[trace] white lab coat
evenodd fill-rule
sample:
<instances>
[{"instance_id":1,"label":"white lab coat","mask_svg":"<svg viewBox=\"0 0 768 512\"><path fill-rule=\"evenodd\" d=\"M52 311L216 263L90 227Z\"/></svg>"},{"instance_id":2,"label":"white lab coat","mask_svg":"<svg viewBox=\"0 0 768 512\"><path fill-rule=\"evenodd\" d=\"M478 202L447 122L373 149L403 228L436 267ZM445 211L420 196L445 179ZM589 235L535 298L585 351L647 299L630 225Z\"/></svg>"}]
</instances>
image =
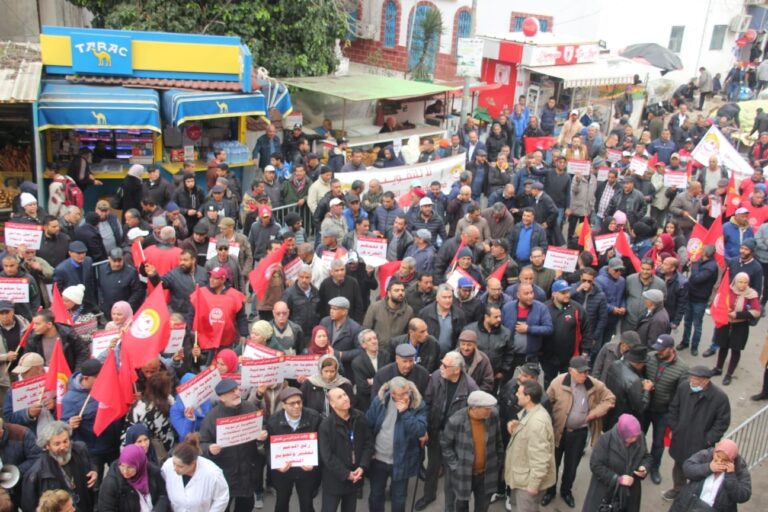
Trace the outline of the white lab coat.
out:
<instances>
[{"instance_id":1,"label":"white lab coat","mask_svg":"<svg viewBox=\"0 0 768 512\"><path fill-rule=\"evenodd\" d=\"M181 475L174 472L173 458L169 458L163 465L161 470L165 480L167 492L171 507L174 512L224 512L229 502L229 488L222 471L215 463L203 457L198 457L196 471L185 488Z\"/></svg>"}]
</instances>

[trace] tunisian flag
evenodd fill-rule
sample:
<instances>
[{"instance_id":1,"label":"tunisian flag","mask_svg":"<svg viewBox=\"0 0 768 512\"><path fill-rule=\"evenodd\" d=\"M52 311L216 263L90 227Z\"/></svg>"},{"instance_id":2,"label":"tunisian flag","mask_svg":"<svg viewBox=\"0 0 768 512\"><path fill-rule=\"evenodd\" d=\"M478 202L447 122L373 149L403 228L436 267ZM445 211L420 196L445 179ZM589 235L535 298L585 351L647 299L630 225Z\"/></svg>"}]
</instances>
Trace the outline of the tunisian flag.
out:
<instances>
[{"instance_id":1,"label":"tunisian flag","mask_svg":"<svg viewBox=\"0 0 768 512\"><path fill-rule=\"evenodd\" d=\"M714 257L721 269L725 269L724 240L722 220L722 216L719 214L708 230L704 241L705 245L713 245L716 249Z\"/></svg>"},{"instance_id":2,"label":"tunisian flag","mask_svg":"<svg viewBox=\"0 0 768 512\"><path fill-rule=\"evenodd\" d=\"M278 268L282 260L286 250L286 245L284 242L279 248L266 255L259 263L249 274L249 280L251 287L259 300L263 300L265 294L273 274Z\"/></svg>"},{"instance_id":3,"label":"tunisian flag","mask_svg":"<svg viewBox=\"0 0 768 512\"><path fill-rule=\"evenodd\" d=\"M578 242L584 249L592 254L594 263L595 265L598 261L598 257L595 249L589 217L585 215L582 226Z\"/></svg>"},{"instance_id":4,"label":"tunisian flag","mask_svg":"<svg viewBox=\"0 0 768 512\"><path fill-rule=\"evenodd\" d=\"M509 264L509 259L505 263L500 266L489 275L486 279L486 283L491 278L495 278L499 280L502 284L506 284L505 275L507 269Z\"/></svg>"},{"instance_id":5,"label":"tunisian flag","mask_svg":"<svg viewBox=\"0 0 768 512\"><path fill-rule=\"evenodd\" d=\"M387 285L389 281L399 269L402 261L399 260L390 262L378 267L378 276L380 295L381 299L386 296Z\"/></svg>"},{"instance_id":6,"label":"tunisian flag","mask_svg":"<svg viewBox=\"0 0 768 512\"><path fill-rule=\"evenodd\" d=\"M237 336L236 323L236 315L242 309L246 296L233 288L228 288L224 294L216 294L207 288L198 287L192 295L191 300L195 308L195 314L193 328L198 334L198 343L201 349L208 349L217 348L221 345L230 346Z\"/></svg>"},{"instance_id":7,"label":"tunisian flag","mask_svg":"<svg viewBox=\"0 0 768 512\"><path fill-rule=\"evenodd\" d=\"M130 329L123 334L121 346L121 351L125 351L130 360L132 368L139 368L157 357L167 344L170 333L170 316L164 293L163 287L161 282L151 293L134 317Z\"/></svg>"},{"instance_id":8,"label":"tunisian flag","mask_svg":"<svg viewBox=\"0 0 768 512\"><path fill-rule=\"evenodd\" d=\"M702 255L703 247L707 242L708 232L701 224L696 223L693 228L686 246L690 262L695 262L700 260Z\"/></svg>"},{"instance_id":9,"label":"tunisian flag","mask_svg":"<svg viewBox=\"0 0 768 512\"><path fill-rule=\"evenodd\" d=\"M526 154L530 154L537 150L545 151L550 149L556 144L557 138L550 136L543 136L541 137L524 137L524 147Z\"/></svg>"},{"instance_id":10,"label":"tunisian flag","mask_svg":"<svg viewBox=\"0 0 768 512\"><path fill-rule=\"evenodd\" d=\"M98 436L112 423L123 416L127 412L128 408L120 386L120 382L114 350L110 350L104 363L94 383L90 393L91 398L97 401L98 405L93 428L94 433Z\"/></svg>"},{"instance_id":11,"label":"tunisian flag","mask_svg":"<svg viewBox=\"0 0 768 512\"><path fill-rule=\"evenodd\" d=\"M716 328L719 328L729 324L729 320L728 315L730 311L731 304L730 303L730 269L726 269L724 273L717 292L710 308L710 313Z\"/></svg>"},{"instance_id":12,"label":"tunisian flag","mask_svg":"<svg viewBox=\"0 0 768 512\"><path fill-rule=\"evenodd\" d=\"M732 216L741 204L741 198L735 183L735 178L733 172L731 172L727 188L725 203L725 215L728 217Z\"/></svg>"},{"instance_id":13,"label":"tunisian flag","mask_svg":"<svg viewBox=\"0 0 768 512\"><path fill-rule=\"evenodd\" d=\"M56 397L56 405L57 417L61 416L63 398L67 390L68 381L72 374L71 370L64 355L61 341L57 338L49 364L44 387L46 391L55 391Z\"/></svg>"},{"instance_id":14,"label":"tunisian flag","mask_svg":"<svg viewBox=\"0 0 768 512\"><path fill-rule=\"evenodd\" d=\"M624 257L629 258L635 271L638 272L640 271L641 264L640 260L634 252L628 242L627 237L623 231L620 231L616 239L615 245L615 249Z\"/></svg>"},{"instance_id":15,"label":"tunisian flag","mask_svg":"<svg viewBox=\"0 0 768 512\"><path fill-rule=\"evenodd\" d=\"M63 302L62 296L56 282L54 282L52 290L51 311L54 317L54 322L61 323L73 327L74 323L69 312Z\"/></svg>"}]
</instances>

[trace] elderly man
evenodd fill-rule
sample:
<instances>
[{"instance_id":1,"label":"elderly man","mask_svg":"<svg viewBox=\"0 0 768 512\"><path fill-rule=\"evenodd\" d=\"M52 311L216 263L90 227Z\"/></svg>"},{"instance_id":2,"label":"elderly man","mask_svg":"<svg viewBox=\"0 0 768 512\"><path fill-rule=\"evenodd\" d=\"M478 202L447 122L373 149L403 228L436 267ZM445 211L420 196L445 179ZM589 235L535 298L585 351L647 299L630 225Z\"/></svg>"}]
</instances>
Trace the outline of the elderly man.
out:
<instances>
[{"instance_id":1,"label":"elderly man","mask_svg":"<svg viewBox=\"0 0 768 512\"><path fill-rule=\"evenodd\" d=\"M318 313L319 297L318 289L312 283L312 267L303 263L299 270L296 281L283 294L282 298L289 310L289 319L299 325L305 335L309 335L314 327L319 323L320 317ZM314 256L310 246L309 254Z\"/></svg>"},{"instance_id":2,"label":"elderly man","mask_svg":"<svg viewBox=\"0 0 768 512\"><path fill-rule=\"evenodd\" d=\"M114 303L120 301L125 301L129 303L134 311L138 310L144 301L146 290L146 285L142 283L134 266L126 265L124 259L124 250L118 247L111 250L109 254L108 265L102 270L99 281L99 296L100 308L106 319L111 319L111 310Z\"/></svg>"},{"instance_id":3,"label":"elderly man","mask_svg":"<svg viewBox=\"0 0 768 512\"><path fill-rule=\"evenodd\" d=\"M54 421L44 427L37 437L37 444L44 452L24 476L22 491L22 509L26 511L36 510L39 499L44 492L49 490L64 489L73 497L72 501L77 512L89 512L94 510L94 497L93 490L98 478L97 466L90 459L86 445L78 441L72 441L72 428L64 422Z\"/></svg>"},{"instance_id":4,"label":"elderly man","mask_svg":"<svg viewBox=\"0 0 768 512\"><path fill-rule=\"evenodd\" d=\"M440 438L450 417L455 413L466 406L466 401L470 393L478 390L478 386L471 377L466 374L464 360L459 352L451 351L444 355L440 365L440 369L431 375L426 395L426 405L428 417L427 448L427 454L428 464L426 470L423 496L415 503L415 510L421 511L427 508L429 504L435 501L440 467L443 466L442 453ZM446 478L444 482L444 495L448 510L452 510L454 495L450 480ZM450 468L445 468L446 475Z\"/></svg>"},{"instance_id":5,"label":"elderly man","mask_svg":"<svg viewBox=\"0 0 768 512\"><path fill-rule=\"evenodd\" d=\"M414 271L419 272L432 274L434 271L434 262L436 251L432 243L432 235L429 230L421 228L412 233L413 239L413 243L405 250L405 257L412 257L416 262Z\"/></svg>"},{"instance_id":6,"label":"elderly man","mask_svg":"<svg viewBox=\"0 0 768 512\"><path fill-rule=\"evenodd\" d=\"M357 340L361 328L360 324L350 317L350 302L344 297L338 296L327 301L329 314L321 320L320 325L326 329L334 356L343 366L345 375L353 377L351 362L362 352Z\"/></svg>"},{"instance_id":7,"label":"elderly man","mask_svg":"<svg viewBox=\"0 0 768 512\"><path fill-rule=\"evenodd\" d=\"M669 210L672 216L672 220L676 221L683 234L688 238L695 224L697 223L699 214L707 213L708 196L701 194L702 190L701 185L698 181L691 181L688 186L686 192L677 194L669 205Z\"/></svg>"},{"instance_id":8,"label":"elderly man","mask_svg":"<svg viewBox=\"0 0 768 512\"><path fill-rule=\"evenodd\" d=\"M343 297L348 301L349 315L357 322L362 322L365 314L364 304L358 281L353 277L347 275L346 265L343 260L335 259L331 262L331 275L323 280L319 288L319 295L320 305L319 312L322 317L328 314L328 305L330 300L336 297Z\"/></svg>"},{"instance_id":9,"label":"elderly man","mask_svg":"<svg viewBox=\"0 0 768 512\"><path fill-rule=\"evenodd\" d=\"M547 389L547 395L552 405L552 417L555 446L556 480L561 462L563 462L563 473L560 490L563 500L571 508L575 508L575 500L571 491L577 472L580 461L587 443L588 433L592 432L592 445L596 442L602 430L602 418L615 405L615 397L602 381L589 376L588 358L582 357L572 357L568 365L568 371L555 378ZM543 496L541 504L545 506L554 499L556 491L556 482Z\"/></svg>"},{"instance_id":10,"label":"elderly man","mask_svg":"<svg viewBox=\"0 0 768 512\"><path fill-rule=\"evenodd\" d=\"M81 241L74 241L69 244L69 258L60 263L54 270L53 281L58 285L58 289L62 291L70 286L82 284L86 287L85 302L89 308L93 308L97 307L96 289L96 284L92 258L86 256L87 248Z\"/></svg>"},{"instance_id":11,"label":"elderly man","mask_svg":"<svg viewBox=\"0 0 768 512\"><path fill-rule=\"evenodd\" d=\"M39 424L40 429L53 419L53 412L55 405L55 400L51 398L44 398L34 405L17 411L13 411L13 389L11 388L5 395L3 403L3 417L6 421L26 427L33 431L34 436ZM19 380L30 379L45 375L45 359L40 355L33 352L28 352L19 357L17 366L10 371L17 375Z\"/></svg>"},{"instance_id":12,"label":"elderly man","mask_svg":"<svg viewBox=\"0 0 768 512\"><path fill-rule=\"evenodd\" d=\"M369 496L369 510L373 512L383 512L385 508L385 491L387 480L391 480L390 491L392 512L405 512L409 479L417 476L420 468L420 439L427 433L427 421L425 405L421 394L413 383L402 377L395 377L384 384L373 399L366 416L374 437L374 452L371 462L369 473L371 488Z\"/></svg>"},{"instance_id":13,"label":"elderly man","mask_svg":"<svg viewBox=\"0 0 768 512\"><path fill-rule=\"evenodd\" d=\"M272 312L272 320L269 322L273 329L274 335L271 343L280 351L288 355L293 355L302 353L306 346L305 332L302 326L290 319L291 312L287 303L283 301L278 301L273 305Z\"/></svg>"},{"instance_id":14,"label":"elderly man","mask_svg":"<svg viewBox=\"0 0 768 512\"><path fill-rule=\"evenodd\" d=\"M637 332L640 338L642 344L650 348L662 334L669 334L671 330L670 325L670 318L664 306L664 294L659 290L651 289L642 293L643 302L645 310L638 322L637 327Z\"/></svg>"},{"instance_id":15,"label":"elderly man","mask_svg":"<svg viewBox=\"0 0 768 512\"><path fill-rule=\"evenodd\" d=\"M503 446L498 417L497 399L487 392L478 390L471 393L467 398L467 407L456 412L449 418L440 441L444 463L448 470L445 474L454 492L456 512L469 511L469 499L474 495L474 510L478 512L488 511L491 495L496 491ZM451 504L446 504L449 509Z\"/></svg>"},{"instance_id":16,"label":"elderly man","mask_svg":"<svg viewBox=\"0 0 768 512\"><path fill-rule=\"evenodd\" d=\"M645 258L641 262L640 271L626 278L626 312L622 322L621 331L634 330L636 331L640 320L647 312L647 308L644 302L643 293L649 290L659 290L662 294L661 302L663 303L663 298L666 293L666 287L664 280L654 274L655 264L653 260Z\"/></svg>"},{"instance_id":17,"label":"elderly man","mask_svg":"<svg viewBox=\"0 0 768 512\"><path fill-rule=\"evenodd\" d=\"M517 289L517 299L507 303L502 310L502 323L509 329L512 334L515 354L512 371L517 366L524 363L527 359L536 360L543 346L543 337L552 335L553 329L552 320L547 307L542 303L534 299L534 293L532 284L520 284Z\"/></svg>"},{"instance_id":18,"label":"elderly man","mask_svg":"<svg viewBox=\"0 0 768 512\"><path fill-rule=\"evenodd\" d=\"M358 336L358 342L363 351L353 360L351 365L353 372L355 388L356 388L356 407L362 411L367 411L370 405L372 395L371 390L374 383L374 378L379 369L387 365L391 360L388 350L381 350L376 332L370 329L362 329Z\"/></svg>"},{"instance_id":19,"label":"elderly man","mask_svg":"<svg viewBox=\"0 0 768 512\"><path fill-rule=\"evenodd\" d=\"M421 365L416 362L417 355L417 351L412 343L402 343L395 348L395 361L384 366L378 369L375 374L371 386L371 396L375 396L383 385L391 379L398 376L403 377L416 385L416 387L423 396L426 392L430 376L428 371Z\"/></svg>"},{"instance_id":20,"label":"elderly man","mask_svg":"<svg viewBox=\"0 0 768 512\"><path fill-rule=\"evenodd\" d=\"M421 366L431 373L437 369L439 365L440 351L439 343L436 338L428 333L428 325L420 318L413 318L408 323L408 333L392 338L389 349L392 354L396 354L399 346L403 344L408 344L415 348L415 363Z\"/></svg>"},{"instance_id":21,"label":"elderly man","mask_svg":"<svg viewBox=\"0 0 768 512\"><path fill-rule=\"evenodd\" d=\"M454 301L453 291L449 285L440 285L437 290L436 299L434 303L426 306L419 312L418 317L422 319L426 322L428 330L436 339L439 345L441 354L444 354L455 347L460 332L467 322L465 315Z\"/></svg>"},{"instance_id":22,"label":"elderly man","mask_svg":"<svg viewBox=\"0 0 768 512\"><path fill-rule=\"evenodd\" d=\"M641 345L640 339L635 331L624 331L618 340L609 342L602 346L593 361L592 375L600 381L605 381L607 376L608 370L612 363L620 359L634 346Z\"/></svg>"},{"instance_id":23,"label":"elderly man","mask_svg":"<svg viewBox=\"0 0 768 512\"><path fill-rule=\"evenodd\" d=\"M495 383L493 369L490 361L488 357L485 353L478 349L477 335L474 331L466 329L459 336L458 351L463 357L467 374L473 379L481 390L491 393L495 391Z\"/></svg>"}]
</instances>

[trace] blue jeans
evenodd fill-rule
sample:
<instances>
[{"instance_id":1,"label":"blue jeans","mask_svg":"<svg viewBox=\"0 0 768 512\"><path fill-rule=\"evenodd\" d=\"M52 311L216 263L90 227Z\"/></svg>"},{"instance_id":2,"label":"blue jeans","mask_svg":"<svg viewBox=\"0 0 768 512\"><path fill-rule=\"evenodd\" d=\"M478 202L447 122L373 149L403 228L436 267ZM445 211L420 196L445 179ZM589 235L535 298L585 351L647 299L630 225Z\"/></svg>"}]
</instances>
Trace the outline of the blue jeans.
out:
<instances>
[{"instance_id":1,"label":"blue jeans","mask_svg":"<svg viewBox=\"0 0 768 512\"><path fill-rule=\"evenodd\" d=\"M684 330L682 340L683 345L689 345L689 338L690 340L690 346L693 348L698 349L701 337L702 331L703 318L707 307L707 303L695 302L690 302L684 319Z\"/></svg>"},{"instance_id":2,"label":"blue jeans","mask_svg":"<svg viewBox=\"0 0 768 512\"><path fill-rule=\"evenodd\" d=\"M644 429L645 433L652 424L653 428L651 454L653 461L650 469L659 470L664 451L664 436L668 423L668 417L667 413L651 412L647 412Z\"/></svg>"},{"instance_id":3,"label":"blue jeans","mask_svg":"<svg viewBox=\"0 0 768 512\"><path fill-rule=\"evenodd\" d=\"M369 474L370 481L369 510L372 512L384 512L385 508L385 493L387 481L392 475L392 466L372 458ZM392 480L390 485L391 507L392 512L405 512L407 496L408 479L396 481Z\"/></svg>"}]
</instances>

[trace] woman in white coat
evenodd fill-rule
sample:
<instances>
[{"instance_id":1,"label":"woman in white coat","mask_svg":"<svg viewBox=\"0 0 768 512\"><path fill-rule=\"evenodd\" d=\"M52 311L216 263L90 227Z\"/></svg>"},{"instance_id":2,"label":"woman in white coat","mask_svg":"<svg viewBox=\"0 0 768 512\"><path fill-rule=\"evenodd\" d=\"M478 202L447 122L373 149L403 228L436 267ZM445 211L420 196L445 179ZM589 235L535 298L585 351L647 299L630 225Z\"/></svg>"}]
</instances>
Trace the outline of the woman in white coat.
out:
<instances>
[{"instance_id":1,"label":"woman in white coat","mask_svg":"<svg viewBox=\"0 0 768 512\"><path fill-rule=\"evenodd\" d=\"M162 466L162 472L165 482L169 501L174 512L224 512L229 502L229 492L228 485L221 470L216 464L200 455L199 439L195 436L188 436L187 440L174 448L172 455Z\"/></svg>"}]
</instances>

